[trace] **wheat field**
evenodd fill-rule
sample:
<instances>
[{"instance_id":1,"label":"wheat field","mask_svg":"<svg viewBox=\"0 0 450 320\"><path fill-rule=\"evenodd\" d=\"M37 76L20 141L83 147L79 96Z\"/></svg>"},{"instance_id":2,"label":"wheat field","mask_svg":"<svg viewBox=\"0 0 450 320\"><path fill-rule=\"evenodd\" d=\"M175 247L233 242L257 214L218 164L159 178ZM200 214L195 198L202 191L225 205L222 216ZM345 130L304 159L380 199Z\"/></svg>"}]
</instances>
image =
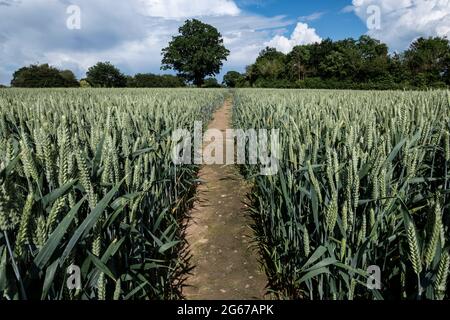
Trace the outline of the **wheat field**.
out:
<instances>
[{"instance_id":1,"label":"wheat field","mask_svg":"<svg viewBox=\"0 0 450 320\"><path fill-rule=\"evenodd\" d=\"M278 175L269 177L257 176L254 167L246 166L242 168L254 185L254 190L250 196L254 228L272 291L280 298L341 300L368 299L448 299L447 278L449 270L450 183L449 168L450 93L445 91L415 92L387 92L255 90L241 90L236 93L234 125L240 128L279 128L281 133L281 169ZM370 268L375 266L382 271L375 289L367 287Z\"/></svg>"},{"instance_id":2,"label":"wheat field","mask_svg":"<svg viewBox=\"0 0 450 320\"><path fill-rule=\"evenodd\" d=\"M179 299L183 276L188 268L184 251L183 219L194 198L197 166L175 167L171 161L172 142L170 133L177 128L193 129L194 119L208 122L214 109L223 103L224 91L152 90L5 90L0 93L0 296L5 299L118 299ZM77 265L84 283L76 290L69 290L66 284L69 276L66 269Z\"/></svg>"},{"instance_id":3,"label":"wheat field","mask_svg":"<svg viewBox=\"0 0 450 320\"><path fill-rule=\"evenodd\" d=\"M184 279L190 268L184 232L187 214L195 200L198 165L173 165L171 132L180 128L194 131L194 121L202 121L206 126L227 97L233 96L233 127L243 129L279 129L281 141L280 171L275 175L260 177L258 165L240 165L241 172L253 187L248 197L255 236L252 242L260 252L262 265L268 277L268 289L272 296L282 299L345 300L448 299L450 205L450 91L402 92L243 89L237 90L157 89L9 90L0 90L0 299L103 300L180 299ZM74 290L67 288L72 276L68 270L81 272L83 283ZM373 289L368 287L373 266L382 272Z\"/></svg>"}]
</instances>

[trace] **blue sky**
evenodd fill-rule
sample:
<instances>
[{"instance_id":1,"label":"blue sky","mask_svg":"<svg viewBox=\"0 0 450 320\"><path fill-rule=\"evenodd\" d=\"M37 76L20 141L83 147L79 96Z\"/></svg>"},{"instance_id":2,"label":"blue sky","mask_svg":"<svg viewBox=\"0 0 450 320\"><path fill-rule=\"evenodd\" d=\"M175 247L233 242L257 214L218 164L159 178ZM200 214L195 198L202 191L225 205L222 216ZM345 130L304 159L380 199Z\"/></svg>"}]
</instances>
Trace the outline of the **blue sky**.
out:
<instances>
[{"instance_id":1,"label":"blue sky","mask_svg":"<svg viewBox=\"0 0 450 320\"><path fill-rule=\"evenodd\" d=\"M268 16L279 15L285 15L292 20L305 21L312 27L313 27L325 38L329 37L333 39L342 39L350 37L358 37L362 34L366 33L367 28L363 22L355 15L342 12L342 10L351 4L351 1L345 0L251 0L242 0L237 2L243 9L255 13ZM288 30L293 31L295 26L291 26Z\"/></svg>"},{"instance_id":2,"label":"blue sky","mask_svg":"<svg viewBox=\"0 0 450 320\"><path fill-rule=\"evenodd\" d=\"M196 18L216 26L223 35L225 44L231 53L219 77L228 70L245 71L245 67L253 62L264 46L272 46L285 53L289 52L295 45L319 42L326 38L340 39L368 34L388 44L392 52L406 49L413 40L420 36L450 36L450 0L209 0L123 0L119 1L101 0L0 0L0 83L9 84L13 72L22 66L37 63L48 63L59 68L70 68L80 78L84 77L86 70L99 61L111 61L127 74L142 72L160 73L161 49L166 46L185 19ZM68 22L79 21L79 28L68 28ZM78 10L77 19L73 20L74 8Z\"/></svg>"}]
</instances>

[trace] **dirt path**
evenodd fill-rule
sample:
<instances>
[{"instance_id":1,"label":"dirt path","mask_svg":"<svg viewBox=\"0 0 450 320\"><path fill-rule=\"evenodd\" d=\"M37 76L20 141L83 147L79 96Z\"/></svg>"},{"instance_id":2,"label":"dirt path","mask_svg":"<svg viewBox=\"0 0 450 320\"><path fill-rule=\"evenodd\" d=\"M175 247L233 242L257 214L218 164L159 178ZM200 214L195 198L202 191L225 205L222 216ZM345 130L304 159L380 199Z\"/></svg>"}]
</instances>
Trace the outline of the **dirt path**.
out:
<instances>
[{"instance_id":1,"label":"dirt path","mask_svg":"<svg viewBox=\"0 0 450 320\"><path fill-rule=\"evenodd\" d=\"M200 178L203 182L198 191L199 200L194 207L191 220L187 230L187 237L193 257L192 263L195 267L187 282L183 293L188 300L240 300L263 299L267 282L266 278L260 267L255 249L250 247L251 231L249 227L250 220L246 215L244 201L249 189L235 166L224 166L215 165L203 167L200 172ZM224 131L230 126L232 104L231 100L227 100L222 108L217 111L213 120L208 128Z\"/></svg>"}]
</instances>

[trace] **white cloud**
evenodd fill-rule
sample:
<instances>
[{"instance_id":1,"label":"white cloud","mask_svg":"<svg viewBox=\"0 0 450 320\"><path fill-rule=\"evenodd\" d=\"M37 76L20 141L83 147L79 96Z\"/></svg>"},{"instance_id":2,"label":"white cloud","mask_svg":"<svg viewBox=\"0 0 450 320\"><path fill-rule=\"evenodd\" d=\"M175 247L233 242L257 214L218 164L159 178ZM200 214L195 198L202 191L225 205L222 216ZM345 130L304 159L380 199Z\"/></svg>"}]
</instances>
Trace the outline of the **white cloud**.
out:
<instances>
[{"instance_id":1,"label":"white cloud","mask_svg":"<svg viewBox=\"0 0 450 320\"><path fill-rule=\"evenodd\" d=\"M315 29L310 27L305 23L298 23L290 38L281 35L277 35L264 45L273 47L280 51L284 53L288 53L297 45L302 45L314 43L322 41L321 37L317 34Z\"/></svg>"},{"instance_id":2,"label":"white cloud","mask_svg":"<svg viewBox=\"0 0 450 320\"><path fill-rule=\"evenodd\" d=\"M348 5L346 6L339 11L342 13L349 13L354 12L355 7L352 5Z\"/></svg>"},{"instance_id":3,"label":"white cloud","mask_svg":"<svg viewBox=\"0 0 450 320\"><path fill-rule=\"evenodd\" d=\"M235 16L239 14L240 10L233 0L140 0L143 7L143 11L146 15L154 17L161 17L171 19L175 19L200 16L223 16L228 15Z\"/></svg>"},{"instance_id":4,"label":"white cloud","mask_svg":"<svg viewBox=\"0 0 450 320\"><path fill-rule=\"evenodd\" d=\"M368 34L388 44L391 49L399 51L406 49L412 41L419 37L440 36L450 36L450 0L353 0L353 10L359 18L365 22L371 15L367 13L370 6L376 6L380 12L380 29L369 29Z\"/></svg>"},{"instance_id":5,"label":"white cloud","mask_svg":"<svg viewBox=\"0 0 450 320\"><path fill-rule=\"evenodd\" d=\"M301 21L311 22L312 21L318 20L323 17L326 13L327 12L315 12L311 14L306 16L300 16L299 19Z\"/></svg>"},{"instance_id":6,"label":"white cloud","mask_svg":"<svg viewBox=\"0 0 450 320\"><path fill-rule=\"evenodd\" d=\"M235 17L212 17L203 19L204 21L217 27L224 37L224 44L230 51L230 55L224 65L224 69L234 68L238 71L243 71L246 65L253 63L259 55L260 51L264 49L266 42L272 38L274 33L281 28L291 25L293 21L287 20L283 16L265 17L254 15L242 15Z\"/></svg>"}]
</instances>

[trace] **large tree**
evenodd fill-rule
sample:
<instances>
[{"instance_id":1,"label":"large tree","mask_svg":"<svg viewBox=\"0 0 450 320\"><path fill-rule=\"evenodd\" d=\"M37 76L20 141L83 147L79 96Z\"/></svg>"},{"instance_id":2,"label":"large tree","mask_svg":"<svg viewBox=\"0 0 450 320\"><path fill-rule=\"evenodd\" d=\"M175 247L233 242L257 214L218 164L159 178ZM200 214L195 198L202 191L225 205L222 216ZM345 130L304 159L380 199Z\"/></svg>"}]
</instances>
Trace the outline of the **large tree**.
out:
<instances>
[{"instance_id":1,"label":"large tree","mask_svg":"<svg viewBox=\"0 0 450 320\"><path fill-rule=\"evenodd\" d=\"M286 55L278 51L274 48L267 47L261 51L254 65L251 66L247 71L247 76L252 84L255 79L262 79L266 81L271 81L281 79L284 75L286 68Z\"/></svg>"},{"instance_id":2,"label":"large tree","mask_svg":"<svg viewBox=\"0 0 450 320\"><path fill-rule=\"evenodd\" d=\"M187 20L184 25L179 28L179 35L173 37L168 46L162 50L163 55L162 66L163 70L172 69L177 71L179 76L193 83L199 87L203 86L205 77L214 76L218 73L226 60L230 52L224 47L222 37L216 28L210 25L203 23L198 20L195 19L191 20Z\"/></svg>"},{"instance_id":3,"label":"large tree","mask_svg":"<svg viewBox=\"0 0 450 320\"><path fill-rule=\"evenodd\" d=\"M89 68L86 74L86 79L92 86L97 87L113 88L114 87L126 87L127 83L127 79L121 72L121 71L109 62L100 62L95 65Z\"/></svg>"},{"instance_id":4,"label":"large tree","mask_svg":"<svg viewBox=\"0 0 450 320\"><path fill-rule=\"evenodd\" d=\"M30 66L21 68L15 72L14 71L13 78L10 85L13 87L27 87L31 88L54 87L78 87L79 84L72 72L68 70L62 71L47 64L40 65L30 65Z\"/></svg>"},{"instance_id":5,"label":"large tree","mask_svg":"<svg viewBox=\"0 0 450 320\"><path fill-rule=\"evenodd\" d=\"M447 76L450 63L450 43L447 38L431 37L429 38L420 38L413 42L410 47L405 53L405 58L407 66L415 79L420 79L424 82L423 85L431 85L439 82L448 81Z\"/></svg>"},{"instance_id":6,"label":"large tree","mask_svg":"<svg viewBox=\"0 0 450 320\"><path fill-rule=\"evenodd\" d=\"M70 70L64 70L60 72L60 75L65 79L68 86L72 87L76 87L80 86L79 82L78 82L74 73Z\"/></svg>"},{"instance_id":7,"label":"large tree","mask_svg":"<svg viewBox=\"0 0 450 320\"><path fill-rule=\"evenodd\" d=\"M291 79L300 80L304 80L306 76L307 72L307 65L310 61L311 55L310 49L308 45L300 45L294 47L292 51L288 54L287 58L288 64L288 68Z\"/></svg>"},{"instance_id":8,"label":"large tree","mask_svg":"<svg viewBox=\"0 0 450 320\"><path fill-rule=\"evenodd\" d=\"M385 77L388 73L389 63L389 51L387 45L383 43L378 40L372 38L369 36L365 35L360 37L357 43L361 64L358 68L359 69L359 73L357 81L370 81L368 80L376 81L381 78Z\"/></svg>"}]
</instances>

